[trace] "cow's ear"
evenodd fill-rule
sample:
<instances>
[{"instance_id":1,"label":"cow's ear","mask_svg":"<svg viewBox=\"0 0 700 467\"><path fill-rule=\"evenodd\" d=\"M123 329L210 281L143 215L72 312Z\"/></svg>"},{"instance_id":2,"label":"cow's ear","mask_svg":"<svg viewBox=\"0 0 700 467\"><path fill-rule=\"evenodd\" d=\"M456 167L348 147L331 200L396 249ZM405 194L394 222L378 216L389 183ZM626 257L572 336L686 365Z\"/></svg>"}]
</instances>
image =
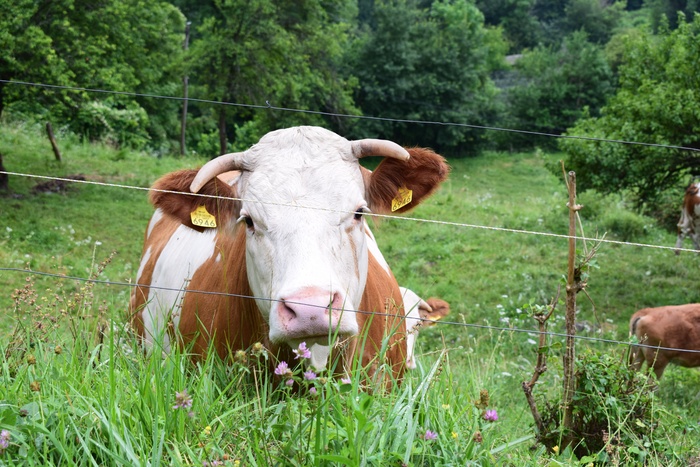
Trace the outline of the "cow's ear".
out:
<instances>
[{"instance_id":1,"label":"cow's ear","mask_svg":"<svg viewBox=\"0 0 700 467\"><path fill-rule=\"evenodd\" d=\"M406 148L411 157L407 162L392 158L386 158L380 163L375 171L368 177L364 174L366 194L370 209L374 212L384 214L395 212L402 213L414 208L435 191L448 176L450 169L445 159L430 149L422 148Z\"/></svg>"},{"instance_id":2,"label":"cow's ear","mask_svg":"<svg viewBox=\"0 0 700 467\"><path fill-rule=\"evenodd\" d=\"M179 219L182 224L199 231L221 226L237 219L240 212L240 202L234 199L237 195L234 189L216 177L205 184L198 194L206 196L198 196L190 193L190 184L198 172L194 170L182 170L165 175L155 182L150 193L150 200L153 205L166 213Z\"/></svg>"},{"instance_id":3,"label":"cow's ear","mask_svg":"<svg viewBox=\"0 0 700 467\"><path fill-rule=\"evenodd\" d=\"M448 315L450 312L450 304L439 298L432 297L426 300L428 307L419 307L419 313L421 318L429 320L423 322L423 326L429 326Z\"/></svg>"}]
</instances>

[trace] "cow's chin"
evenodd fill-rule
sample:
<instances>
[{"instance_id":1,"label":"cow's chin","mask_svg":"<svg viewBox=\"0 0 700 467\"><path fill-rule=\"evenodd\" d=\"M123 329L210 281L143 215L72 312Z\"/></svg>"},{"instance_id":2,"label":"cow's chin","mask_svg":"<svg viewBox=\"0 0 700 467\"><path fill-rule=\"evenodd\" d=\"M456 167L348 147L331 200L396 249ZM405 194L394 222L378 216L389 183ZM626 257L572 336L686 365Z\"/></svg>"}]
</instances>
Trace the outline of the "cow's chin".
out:
<instances>
[{"instance_id":1,"label":"cow's chin","mask_svg":"<svg viewBox=\"0 0 700 467\"><path fill-rule=\"evenodd\" d=\"M327 368L331 347L328 341L328 336L324 336L320 337L312 337L290 341L289 344L295 350L302 342L306 342L306 347L310 352L311 356L307 359L305 359L305 364L310 367L315 371L321 371Z\"/></svg>"}]
</instances>

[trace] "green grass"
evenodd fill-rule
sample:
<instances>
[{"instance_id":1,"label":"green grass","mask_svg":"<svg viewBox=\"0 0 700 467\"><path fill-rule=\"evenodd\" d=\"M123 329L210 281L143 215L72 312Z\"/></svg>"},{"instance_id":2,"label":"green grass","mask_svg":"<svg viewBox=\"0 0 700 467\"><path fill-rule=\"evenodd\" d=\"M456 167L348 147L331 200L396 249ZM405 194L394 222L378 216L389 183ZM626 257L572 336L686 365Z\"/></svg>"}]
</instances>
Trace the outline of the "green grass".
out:
<instances>
[{"instance_id":1,"label":"green grass","mask_svg":"<svg viewBox=\"0 0 700 467\"><path fill-rule=\"evenodd\" d=\"M474 159L453 159L451 179L410 217L469 225L463 226L389 219L376 223L373 230L399 282L425 297L438 296L452 303L452 314L441 324L423 332L418 340L419 367L401 387L388 393L370 393L334 381L302 383L302 392L315 385L319 395L293 394L273 380L237 364L224 365L212 358L193 366L185 354L143 356L124 327L130 287L35 276L24 272L0 271L0 353L3 357L0 381L0 429L11 430L11 446L0 455L0 465L196 465L217 460L244 465L468 465L571 465L571 452L554 453L532 445L532 418L520 385L532 375L536 356L535 335L478 326L535 330L526 305L549 303L566 272L567 240L492 228L567 234L567 195L562 178L547 168L557 165L558 155L538 152L517 154L488 153ZM150 210L145 191L77 184L60 194L34 193L31 188L40 180L13 176L10 180L11 194L0 200L0 266L122 282L134 280ZM580 293L578 319L594 326L587 336L626 341L629 316L640 307L700 301L695 283L700 260L696 254L626 245L602 244L588 282L587 297ZM179 168L200 166L202 160L161 158L77 142L69 135L58 136L65 162L55 163L49 144L36 128L7 126L0 129L0 150L8 171L55 176L82 174L88 180L147 187L160 175ZM670 367L654 397L656 426L639 445L615 447L618 459L630 462L641 459L632 447L643 452L649 465L685 465L696 452L699 376L697 370ZM624 199L585 192L578 195L586 235L609 232L606 238L672 247L675 235L656 227L652 220L626 210ZM555 399L561 383L560 354L554 350L536 393ZM582 341L577 345L624 359L625 345ZM486 423L475 403L484 388L500 420ZM176 392L186 389L193 399L193 416L173 408ZM562 303L550 324L551 331L564 332ZM95 322L110 325L101 345ZM421 439L427 429L439 433L436 440ZM15 289L25 291L13 300Z\"/></svg>"}]
</instances>

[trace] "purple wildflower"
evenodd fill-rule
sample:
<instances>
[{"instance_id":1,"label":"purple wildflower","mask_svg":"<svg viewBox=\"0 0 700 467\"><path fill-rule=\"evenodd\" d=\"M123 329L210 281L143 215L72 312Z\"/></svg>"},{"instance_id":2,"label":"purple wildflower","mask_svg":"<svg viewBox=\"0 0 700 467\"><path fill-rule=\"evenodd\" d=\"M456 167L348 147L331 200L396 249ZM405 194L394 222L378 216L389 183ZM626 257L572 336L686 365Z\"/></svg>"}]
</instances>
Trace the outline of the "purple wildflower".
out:
<instances>
[{"instance_id":1,"label":"purple wildflower","mask_svg":"<svg viewBox=\"0 0 700 467\"><path fill-rule=\"evenodd\" d=\"M288 365L285 361L281 361L277 367L274 371L275 374L278 375L282 376L286 375L289 371L289 369Z\"/></svg>"},{"instance_id":2,"label":"purple wildflower","mask_svg":"<svg viewBox=\"0 0 700 467\"><path fill-rule=\"evenodd\" d=\"M341 378L341 383L344 384L351 384L352 381L351 378L347 377L349 378Z\"/></svg>"},{"instance_id":3,"label":"purple wildflower","mask_svg":"<svg viewBox=\"0 0 700 467\"><path fill-rule=\"evenodd\" d=\"M303 342L299 344L298 348L293 350L293 351L296 355L295 359L302 358L307 359L311 357L311 353L309 349L307 347L305 342Z\"/></svg>"},{"instance_id":4,"label":"purple wildflower","mask_svg":"<svg viewBox=\"0 0 700 467\"><path fill-rule=\"evenodd\" d=\"M426 440L434 440L438 438L438 434L437 433L427 429L423 437Z\"/></svg>"},{"instance_id":5,"label":"purple wildflower","mask_svg":"<svg viewBox=\"0 0 700 467\"><path fill-rule=\"evenodd\" d=\"M316 396L317 394L317 389L315 387L311 387L309 390L309 394L313 396Z\"/></svg>"},{"instance_id":6,"label":"purple wildflower","mask_svg":"<svg viewBox=\"0 0 700 467\"><path fill-rule=\"evenodd\" d=\"M483 416L484 420L489 421L497 421L498 419L498 415L496 410L486 410Z\"/></svg>"},{"instance_id":7,"label":"purple wildflower","mask_svg":"<svg viewBox=\"0 0 700 467\"><path fill-rule=\"evenodd\" d=\"M294 384L294 380L293 379L289 379L284 383L288 386L292 386Z\"/></svg>"},{"instance_id":8,"label":"purple wildflower","mask_svg":"<svg viewBox=\"0 0 700 467\"><path fill-rule=\"evenodd\" d=\"M175 399L175 404L172 408L176 410L181 408L186 409L191 408L192 404L192 397L188 394L186 389L180 392L176 392Z\"/></svg>"},{"instance_id":9,"label":"purple wildflower","mask_svg":"<svg viewBox=\"0 0 700 467\"><path fill-rule=\"evenodd\" d=\"M0 433L0 453L3 453L5 449L7 449L9 445L10 436L10 432L7 430L2 430Z\"/></svg>"},{"instance_id":10,"label":"purple wildflower","mask_svg":"<svg viewBox=\"0 0 700 467\"><path fill-rule=\"evenodd\" d=\"M303 373L305 379L308 380L312 380L316 379L317 375L312 371L310 370Z\"/></svg>"}]
</instances>

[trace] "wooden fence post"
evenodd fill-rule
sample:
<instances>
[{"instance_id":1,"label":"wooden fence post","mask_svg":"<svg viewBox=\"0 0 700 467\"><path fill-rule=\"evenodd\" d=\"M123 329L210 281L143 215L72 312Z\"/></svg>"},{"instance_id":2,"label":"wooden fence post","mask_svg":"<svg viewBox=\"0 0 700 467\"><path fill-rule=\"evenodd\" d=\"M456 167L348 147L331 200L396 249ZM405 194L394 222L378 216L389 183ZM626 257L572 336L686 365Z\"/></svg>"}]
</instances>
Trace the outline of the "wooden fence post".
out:
<instances>
[{"instance_id":1,"label":"wooden fence post","mask_svg":"<svg viewBox=\"0 0 700 467\"><path fill-rule=\"evenodd\" d=\"M62 160L61 154L56 142L53 132L52 127L50 122L46 122L46 129L55 157L57 161L61 162Z\"/></svg>"},{"instance_id":2,"label":"wooden fence post","mask_svg":"<svg viewBox=\"0 0 700 467\"><path fill-rule=\"evenodd\" d=\"M580 288L580 283L576 275L576 268L575 264L576 256L576 229L577 213L582 207L576 204L576 183L575 172L571 171L568 174L568 183L569 201L567 205L569 209L569 232L568 269L566 291L566 349L563 361L563 395L562 399L563 415L563 427L564 435L562 443L566 447L572 443L573 411L573 395L576 387L575 368L575 328L576 296Z\"/></svg>"}]
</instances>

